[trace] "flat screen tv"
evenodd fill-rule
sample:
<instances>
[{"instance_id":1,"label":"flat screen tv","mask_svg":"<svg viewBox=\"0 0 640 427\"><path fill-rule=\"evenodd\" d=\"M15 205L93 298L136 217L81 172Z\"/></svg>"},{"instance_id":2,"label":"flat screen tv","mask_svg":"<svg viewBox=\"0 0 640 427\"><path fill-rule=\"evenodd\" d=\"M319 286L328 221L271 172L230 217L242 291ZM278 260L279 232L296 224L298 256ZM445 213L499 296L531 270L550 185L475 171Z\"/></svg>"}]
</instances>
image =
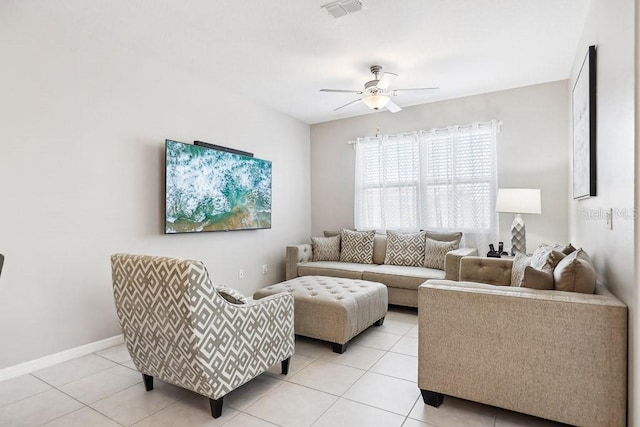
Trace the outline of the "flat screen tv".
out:
<instances>
[{"instance_id":1,"label":"flat screen tv","mask_svg":"<svg viewBox=\"0 0 640 427\"><path fill-rule=\"evenodd\" d=\"M272 174L272 165L270 161L170 140L166 140L165 161L165 234L200 232L207 231L223 231L271 228Z\"/></svg>"}]
</instances>

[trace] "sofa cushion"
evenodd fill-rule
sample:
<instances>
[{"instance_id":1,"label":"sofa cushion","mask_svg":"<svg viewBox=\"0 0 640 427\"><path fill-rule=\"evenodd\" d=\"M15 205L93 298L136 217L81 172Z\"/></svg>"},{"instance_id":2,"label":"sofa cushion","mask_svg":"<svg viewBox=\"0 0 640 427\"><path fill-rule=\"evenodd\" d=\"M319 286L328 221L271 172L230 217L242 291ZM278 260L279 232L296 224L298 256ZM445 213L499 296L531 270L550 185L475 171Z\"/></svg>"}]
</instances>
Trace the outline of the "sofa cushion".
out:
<instances>
[{"instance_id":1,"label":"sofa cushion","mask_svg":"<svg viewBox=\"0 0 640 427\"><path fill-rule=\"evenodd\" d=\"M387 233L387 242L386 255L384 263L388 265L411 266L419 267L424 265L425 253L425 240L426 232L404 233L389 230Z\"/></svg>"},{"instance_id":2,"label":"sofa cushion","mask_svg":"<svg viewBox=\"0 0 640 427\"><path fill-rule=\"evenodd\" d=\"M341 249L340 261L345 262L368 264L373 264L373 251L375 231L353 231L344 229L341 233L342 248Z\"/></svg>"},{"instance_id":3,"label":"sofa cushion","mask_svg":"<svg viewBox=\"0 0 640 427\"><path fill-rule=\"evenodd\" d=\"M316 262L310 262L298 263L298 276L318 276L341 277L355 279L362 279L362 274L364 270L371 267L371 264L350 263L335 261L320 261Z\"/></svg>"},{"instance_id":4,"label":"sofa cushion","mask_svg":"<svg viewBox=\"0 0 640 427\"><path fill-rule=\"evenodd\" d=\"M493 285L505 286L509 286L511 283L513 261L509 259L499 258L493 258L477 256L464 256L460 261L459 279L462 283L466 281L470 282L485 283Z\"/></svg>"},{"instance_id":5,"label":"sofa cushion","mask_svg":"<svg viewBox=\"0 0 640 427\"><path fill-rule=\"evenodd\" d=\"M459 245L459 241L438 241L427 237L425 247L425 252L424 267L442 270L444 270L445 257L447 252L458 249Z\"/></svg>"},{"instance_id":6,"label":"sofa cushion","mask_svg":"<svg viewBox=\"0 0 640 427\"><path fill-rule=\"evenodd\" d=\"M311 237L313 258L313 261L340 261L340 235L331 237Z\"/></svg>"},{"instance_id":7,"label":"sofa cushion","mask_svg":"<svg viewBox=\"0 0 640 427\"><path fill-rule=\"evenodd\" d=\"M561 291L567 291L585 293L590 294L594 292L596 286L597 276L595 270L589 258L582 249L578 249L561 260L556 267L553 273L555 284L555 289Z\"/></svg>"},{"instance_id":8,"label":"sofa cushion","mask_svg":"<svg viewBox=\"0 0 640 427\"><path fill-rule=\"evenodd\" d=\"M362 278L365 280L380 282L390 287L400 288L413 290L417 290L419 286L427 280L432 279L444 279L446 273L441 270L422 267L386 265L380 265L376 266L371 266L363 271Z\"/></svg>"}]
</instances>

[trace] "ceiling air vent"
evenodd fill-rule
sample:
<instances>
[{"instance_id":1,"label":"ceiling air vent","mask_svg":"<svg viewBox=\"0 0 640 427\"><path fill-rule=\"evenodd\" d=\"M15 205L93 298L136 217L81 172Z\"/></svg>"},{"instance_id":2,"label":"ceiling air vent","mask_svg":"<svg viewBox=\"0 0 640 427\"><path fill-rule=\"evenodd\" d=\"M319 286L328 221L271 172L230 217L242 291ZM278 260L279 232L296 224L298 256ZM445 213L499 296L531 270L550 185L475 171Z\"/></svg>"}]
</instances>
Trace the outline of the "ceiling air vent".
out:
<instances>
[{"instance_id":1,"label":"ceiling air vent","mask_svg":"<svg viewBox=\"0 0 640 427\"><path fill-rule=\"evenodd\" d=\"M321 6L321 8L325 8L329 14L335 18L337 18L359 11L363 9L362 3L358 0L337 0Z\"/></svg>"}]
</instances>

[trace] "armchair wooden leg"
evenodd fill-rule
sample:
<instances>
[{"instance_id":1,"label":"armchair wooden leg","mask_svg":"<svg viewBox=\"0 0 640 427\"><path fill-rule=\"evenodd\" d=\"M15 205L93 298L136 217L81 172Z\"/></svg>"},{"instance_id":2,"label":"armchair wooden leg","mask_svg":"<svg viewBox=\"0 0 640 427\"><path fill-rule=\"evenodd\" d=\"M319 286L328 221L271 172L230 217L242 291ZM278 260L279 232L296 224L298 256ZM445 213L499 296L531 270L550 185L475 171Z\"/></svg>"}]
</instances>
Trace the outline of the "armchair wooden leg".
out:
<instances>
[{"instance_id":1,"label":"armchair wooden leg","mask_svg":"<svg viewBox=\"0 0 640 427\"><path fill-rule=\"evenodd\" d=\"M383 317L376 321L373 325L376 326L382 326L384 322L385 317L383 315Z\"/></svg>"},{"instance_id":2,"label":"armchair wooden leg","mask_svg":"<svg viewBox=\"0 0 640 427\"><path fill-rule=\"evenodd\" d=\"M290 360L290 358L287 358L281 362L281 371L282 375L287 375L289 370Z\"/></svg>"},{"instance_id":3,"label":"armchair wooden leg","mask_svg":"<svg viewBox=\"0 0 640 427\"><path fill-rule=\"evenodd\" d=\"M218 418L222 415L223 399L225 397L222 397L218 399L209 399L210 401L211 413L213 417L214 418Z\"/></svg>"},{"instance_id":4,"label":"armchair wooden leg","mask_svg":"<svg viewBox=\"0 0 640 427\"><path fill-rule=\"evenodd\" d=\"M142 374L146 391L150 391L153 390L153 376Z\"/></svg>"},{"instance_id":5,"label":"armchair wooden leg","mask_svg":"<svg viewBox=\"0 0 640 427\"><path fill-rule=\"evenodd\" d=\"M424 403L430 406L434 407L438 407L443 403L444 395L440 393L434 392L427 390L421 389L421 393L423 398Z\"/></svg>"}]
</instances>

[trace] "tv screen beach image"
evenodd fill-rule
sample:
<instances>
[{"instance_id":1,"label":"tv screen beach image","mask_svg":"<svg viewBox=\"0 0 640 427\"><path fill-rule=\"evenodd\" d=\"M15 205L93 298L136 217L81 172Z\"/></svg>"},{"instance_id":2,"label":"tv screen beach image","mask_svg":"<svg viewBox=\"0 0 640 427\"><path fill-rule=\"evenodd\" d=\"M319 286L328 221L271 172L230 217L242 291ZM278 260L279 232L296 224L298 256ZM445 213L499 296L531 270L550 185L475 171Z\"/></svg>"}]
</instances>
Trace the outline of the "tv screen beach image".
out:
<instances>
[{"instance_id":1,"label":"tv screen beach image","mask_svg":"<svg viewBox=\"0 0 640 427\"><path fill-rule=\"evenodd\" d=\"M254 158L194 145L166 140L166 189L165 234L210 231L218 231L271 228L271 196L272 166L270 161Z\"/></svg>"}]
</instances>

